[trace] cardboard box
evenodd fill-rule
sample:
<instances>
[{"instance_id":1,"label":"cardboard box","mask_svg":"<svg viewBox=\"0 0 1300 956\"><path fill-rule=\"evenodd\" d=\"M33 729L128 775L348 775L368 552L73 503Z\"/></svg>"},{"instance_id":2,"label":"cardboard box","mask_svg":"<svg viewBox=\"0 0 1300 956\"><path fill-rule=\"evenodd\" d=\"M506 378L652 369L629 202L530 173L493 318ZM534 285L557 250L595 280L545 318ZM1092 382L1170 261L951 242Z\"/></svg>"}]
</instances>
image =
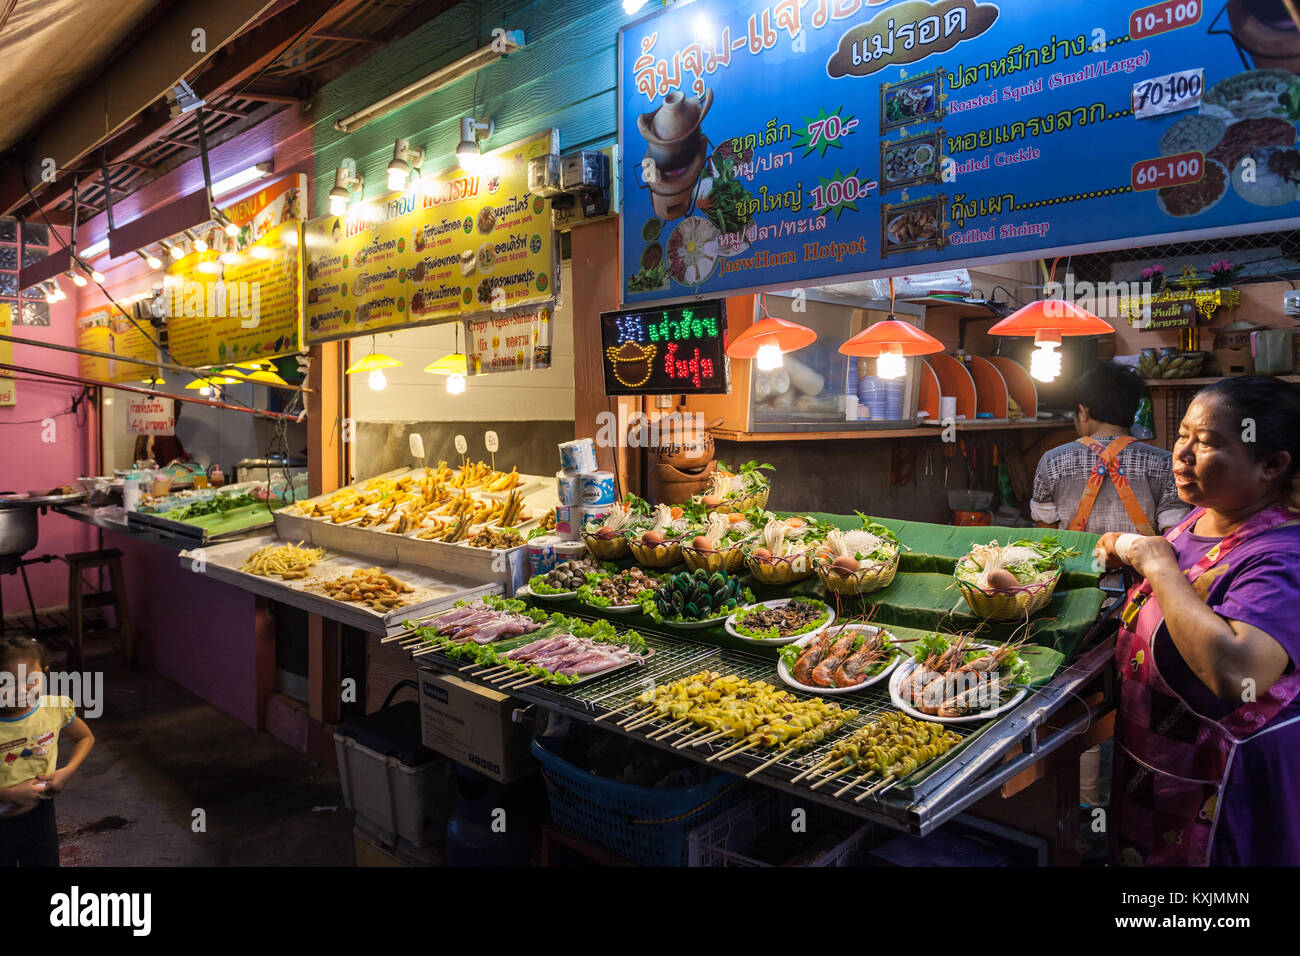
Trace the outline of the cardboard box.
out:
<instances>
[{"instance_id":1,"label":"cardboard box","mask_svg":"<svg viewBox=\"0 0 1300 956\"><path fill-rule=\"evenodd\" d=\"M534 771L537 765L529 753L529 733L527 728L512 721L512 711L522 704L506 694L479 686L453 676L422 667L419 680L422 740L425 746L500 782L509 783Z\"/></svg>"}]
</instances>

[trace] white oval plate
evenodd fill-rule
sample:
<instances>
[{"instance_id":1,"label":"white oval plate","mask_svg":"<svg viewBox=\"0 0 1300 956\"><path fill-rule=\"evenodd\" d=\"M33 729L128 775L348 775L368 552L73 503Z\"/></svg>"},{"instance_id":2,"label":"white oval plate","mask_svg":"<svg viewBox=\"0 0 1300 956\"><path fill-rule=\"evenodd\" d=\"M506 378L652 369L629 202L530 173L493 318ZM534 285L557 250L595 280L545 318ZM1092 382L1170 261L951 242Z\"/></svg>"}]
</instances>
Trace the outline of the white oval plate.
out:
<instances>
[{"instance_id":1,"label":"white oval plate","mask_svg":"<svg viewBox=\"0 0 1300 956\"><path fill-rule=\"evenodd\" d=\"M525 584L516 590L516 595L531 596L543 601L560 601L573 599L577 596L577 591L551 594L545 594L533 591L529 585Z\"/></svg>"},{"instance_id":2,"label":"white oval plate","mask_svg":"<svg viewBox=\"0 0 1300 956\"><path fill-rule=\"evenodd\" d=\"M614 614L628 614L640 611L640 604L626 605L611 605L602 607L597 605L582 602L584 607L588 607L594 610Z\"/></svg>"},{"instance_id":3,"label":"white oval plate","mask_svg":"<svg viewBox=\"0 0 1300 956\"><path fill-rule=\"evenodd\" d=\"M825 622L814 630L791 636L778 638L774 640L754 638L739 633L735 627L735 619L739 611L735 612L726 618L725 629L731 636L748 643L764 646L782 646L809 637L813 637L819 634L835 620L835 610L821 601L826 606L829 616ZM775 608L782 607L792 602L792 597L758 602L744 607L739 610L762 607Z\"/></svg>"},{"instance_id":4,"label":"white oval plate","mask_svg":"<svg viewBox=\"0 0 1300 956\"><path fill-rule=\"evenodd\" d=\"M892 703L905 713L919 720L947 724L974 723L992 718L1016 706L1028 694L1028 688L1021 686L1012 697L995 708L959 717L949 718L926 714L916 709L900 692L901 686L918 664L910 657L904 664L896 668L890 681L889 688Z\"/></svg>"},{"instance_id":5,"label":"white oval plate","mask_svg":"<svg viewBox=\"0 0 1300 956\"><path fill-rule=\"evenodd\" d=\"M778 675L789 687L822 695L838 695L858 691L873 685L889 675L906 655L905 651L898 649L892 660L885 668L862 683L844 688L826 688L813 685L806 685L796 680L783 660L778 659L777 666ZM814 633L800 636L793 642L796 646L801 646L820 635ZM850 630L862 630L874 632L881 630L873 626L852 625L846 627Z\"/></svg>"},{"instance_id":6,"label":"white oval plate","mask_svg":"<svg viewBox=\"0 0 1300 956\"><path fill-rule=\"evenodd\" d=\"M698 621L678 621L666 620L655 622L662 626L682 630L691 630L702 629L716 626L723 623L729 619L729 615Z\"/></svg>"}]
</instances>

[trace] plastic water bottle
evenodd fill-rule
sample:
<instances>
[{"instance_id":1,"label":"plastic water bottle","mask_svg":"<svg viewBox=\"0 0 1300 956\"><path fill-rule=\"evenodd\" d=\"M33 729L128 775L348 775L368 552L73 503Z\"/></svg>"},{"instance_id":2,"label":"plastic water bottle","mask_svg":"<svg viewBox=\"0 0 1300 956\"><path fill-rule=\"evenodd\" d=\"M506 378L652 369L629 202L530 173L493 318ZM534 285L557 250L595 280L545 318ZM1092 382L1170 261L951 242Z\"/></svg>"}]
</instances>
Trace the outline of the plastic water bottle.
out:
<instances>
[{"instance_id":1,"label":"plastic water bottle","mask_svg":"<svg viewBox=\"0 0 1300 956\"><path fill-rule=\"evenodd\" d=\"M1130 432L1131 436L1140 440L1147 440L1155 438L1153 414L1153 409L1149 393L1144 393L1136 413Z\"/></svg>"},{"instance_id":2,"label":"plastic water bottle","mask_svg":"<svg viewBox=\"0 0 1300 956\"><path fill-rule=\"evenodd\" d=\"M129 512L137 509L141 496L141 477L137 471L133 470L123 479L123 502L124 510Z\"/></svg>"}]
</instances>

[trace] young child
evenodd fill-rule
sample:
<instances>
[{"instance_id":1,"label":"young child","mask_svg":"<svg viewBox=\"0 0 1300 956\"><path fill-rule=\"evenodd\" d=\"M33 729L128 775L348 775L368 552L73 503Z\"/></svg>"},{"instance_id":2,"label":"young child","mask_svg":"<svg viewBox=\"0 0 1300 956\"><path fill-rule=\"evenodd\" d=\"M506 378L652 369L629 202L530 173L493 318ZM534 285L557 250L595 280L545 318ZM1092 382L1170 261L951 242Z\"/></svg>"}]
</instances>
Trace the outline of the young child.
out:
<instances>
[{"instance_id":1,"label":"young child","mask_svg":"<svg viewBox=\"0 0 1300 956\"><path fill-rule=\"evenodd\" d=\"M87 724L75 715L73 702L67 697L44 697L46 658L45 647L28 637L0 638L0 867L58 866L58 840L52 796L61 791L93 748L94 738ZM57 770L59 733L65 733L75 745L67 765Z\"/></svg>"}]
</instances>

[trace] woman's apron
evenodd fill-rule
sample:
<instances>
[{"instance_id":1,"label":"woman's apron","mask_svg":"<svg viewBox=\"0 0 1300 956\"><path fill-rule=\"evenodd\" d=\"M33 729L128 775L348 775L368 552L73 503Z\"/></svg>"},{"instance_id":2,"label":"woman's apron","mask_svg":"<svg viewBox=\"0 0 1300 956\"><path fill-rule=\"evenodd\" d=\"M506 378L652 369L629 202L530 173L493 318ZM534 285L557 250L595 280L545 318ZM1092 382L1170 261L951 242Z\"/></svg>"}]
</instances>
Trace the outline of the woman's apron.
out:
<instances>
[{"instance_id":1,"label":"woman's apron","mask_svg":"<svg viewBox=\"0 0 1300 956\"><path fill-rule=\"evenodd\" d=\"M1115 862L1125 865L1185 866L1208 865L1226 784L1238 747L1264 727L1300 695L1300 667L1276 681L1268 691L1217 721L1199 715L1165 682L1156 665L1152 644L1164 618L1145 579L1129 591L1115 653L1123 677L1115 733L1115 763L1111 799ZM1214 547L1184 575L1193 584L1246 539L1285 524L1296 523L1297 513L1278 508L1261 511ZM1173 543L1205 512L1199 507L1165 536Z\"/></svg>"}]
</instances>

